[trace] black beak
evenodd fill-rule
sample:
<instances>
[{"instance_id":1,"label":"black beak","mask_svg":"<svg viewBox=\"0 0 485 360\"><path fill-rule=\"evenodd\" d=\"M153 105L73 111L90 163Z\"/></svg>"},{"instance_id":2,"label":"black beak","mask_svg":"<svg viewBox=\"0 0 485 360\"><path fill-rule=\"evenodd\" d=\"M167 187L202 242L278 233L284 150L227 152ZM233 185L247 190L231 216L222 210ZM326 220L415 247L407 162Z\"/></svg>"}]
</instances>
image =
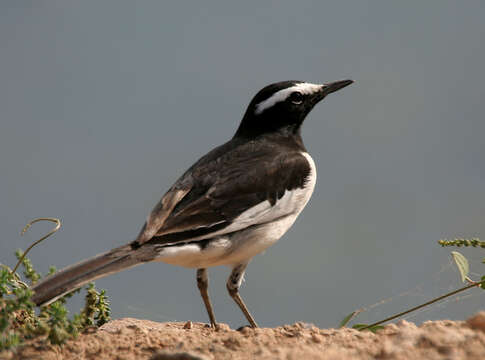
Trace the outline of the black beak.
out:
<instances>
[{"instance_id":1,"label":"black beak","mask_svg":"<svg viewBox=\"0 0 485 360\"><path fill-rule=\"evenodd\" d=\"M333 82L325 84L324 84L322 89L321 92L322 98L326 96L331 93L335 92L353 83L353 80L342 80Z\"/></svg>"}]
</instances>

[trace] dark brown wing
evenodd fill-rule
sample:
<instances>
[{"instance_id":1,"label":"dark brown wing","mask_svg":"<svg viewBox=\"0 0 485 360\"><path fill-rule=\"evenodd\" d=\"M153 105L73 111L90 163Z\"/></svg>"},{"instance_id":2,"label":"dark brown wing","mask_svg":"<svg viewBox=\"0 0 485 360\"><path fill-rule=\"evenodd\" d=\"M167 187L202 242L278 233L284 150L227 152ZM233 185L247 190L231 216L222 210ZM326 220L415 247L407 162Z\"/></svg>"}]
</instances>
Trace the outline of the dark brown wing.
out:
<instances>
[{"instance_id":1,"label":"dark brown wing","mask_svg":"<svg viewBox=\"0 0 485 360\"><path fill-rule=\"evenodd\" d=\"M170 243L190 240L191 238L214 234L224 234L226 230L235 231L258 222L258 214L252 214L252 218L238 224L234 222L241 214L261 203L265 202L269 205L260 210L266 213L286 191L303 187L310 171L310 167L307 160L299 151L277 152L276 147L255 143L246 143L208 161L199 161L169 190L152 212L137 241L139 245L147 241L161 243Z\"/></svg>"}]
</instances>

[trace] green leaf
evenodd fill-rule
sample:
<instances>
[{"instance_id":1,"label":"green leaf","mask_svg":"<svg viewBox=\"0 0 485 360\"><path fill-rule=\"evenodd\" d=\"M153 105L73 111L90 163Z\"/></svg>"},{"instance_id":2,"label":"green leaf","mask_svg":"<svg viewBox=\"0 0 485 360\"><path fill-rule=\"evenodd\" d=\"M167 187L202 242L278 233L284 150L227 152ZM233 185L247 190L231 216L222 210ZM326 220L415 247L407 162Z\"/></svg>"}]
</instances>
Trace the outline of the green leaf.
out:
<instances>
[{"instance_id":1,"label":"green leaf","mask_svg":"<svg viewBox=\"0 0 485 360\"><path fill-rule=\"evenodd\" d=\"M465 282L469 272L469 264L467 259L460 253L456 251L452 251L451 254L457 266L461 276L462 282Z\"/></svg>"},{"instance_id":2,"label":"green leaf","mask_svg":"<svg viewBox=\"0 0 485 360\"><path fill-rule=\"evenodd\" d=\"M485 290L485 276L482 276L481 278L481 282L480 287Z\"/></svg>"},{"instance_id":3,"label":"green leaf","mask_svg":"<svg viewBox=\"0 0 485 360\"><path fill-rule=\"evenodd\" d=\"M340 322L339 327L340 328L342 328L346 326L352 318L356 315L357 311L353 311L353 312L344 317L344 319Z\"/></svg>"},{"instance_id":4,"label":"green leaf","mask_svg":"<svg viewBox=\"0 0 485 360\"><path fill-rule=\"evenodd\" d=\"M384 328L384 326L379 325L375 325L366 329L367 330L368 330L374 333L375 333L379 330ZM369 324L364 324L360 323L352 326L353 329L360 330L367 327L368 325Z\"/></svg>"}]
</instances>

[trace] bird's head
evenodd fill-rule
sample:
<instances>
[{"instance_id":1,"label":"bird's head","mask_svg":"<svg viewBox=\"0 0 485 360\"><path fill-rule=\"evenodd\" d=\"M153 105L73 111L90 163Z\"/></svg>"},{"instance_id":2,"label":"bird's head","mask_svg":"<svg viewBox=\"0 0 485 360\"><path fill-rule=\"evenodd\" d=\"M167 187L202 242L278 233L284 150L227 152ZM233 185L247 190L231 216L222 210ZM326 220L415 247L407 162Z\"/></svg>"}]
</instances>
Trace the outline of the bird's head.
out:
<instances>
[{"instance_id":1,"label":"bird's head","mask_svg":"<svg viewBox=\"0 0 485 360\"><path fill-rule=\"evenodd\" d=\"M235 136L253 137L272 132L279 131L286 133L294 133L298 131L304 119L316 104L322 100L329 94L345 87L353 83L353 80L342 80L324 84L315 84L299 81L285 81L272 84L265 87L256 94L249 105L238 129Z\"/></svg>"}]
</instances>

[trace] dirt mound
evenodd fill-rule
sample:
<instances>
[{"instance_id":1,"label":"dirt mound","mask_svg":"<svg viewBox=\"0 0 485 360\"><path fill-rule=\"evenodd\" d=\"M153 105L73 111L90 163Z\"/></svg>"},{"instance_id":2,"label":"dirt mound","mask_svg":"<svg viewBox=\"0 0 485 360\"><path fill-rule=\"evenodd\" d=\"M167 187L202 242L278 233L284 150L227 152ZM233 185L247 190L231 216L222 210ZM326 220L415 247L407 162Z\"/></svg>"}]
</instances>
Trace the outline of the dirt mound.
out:
<instances>
[{"instance_id":1,"label":"dirt mound","mask_svg":"<svg viewBox=\"0 0 485 360\"><path fill-rule=\"evenodd\" d=\"M10 354L7 358L14 359L147 359L155 360L170 359L194 360L199 359L407 359L485 359L485 311L465 321L452 321L446 320L425 322L420 326L404 321L389 325L375 334L368 331L362 332L351 329L320 329L310 324L300 323L274 328L232 330L226 325L221 325L220 331L213 331L204 324L198 323L158 323L150 321L128 318L112 321L91 333L84 334L60 347L46 346L39 341L26 345L14 355Z\"/></svg>"}]
</instances>

